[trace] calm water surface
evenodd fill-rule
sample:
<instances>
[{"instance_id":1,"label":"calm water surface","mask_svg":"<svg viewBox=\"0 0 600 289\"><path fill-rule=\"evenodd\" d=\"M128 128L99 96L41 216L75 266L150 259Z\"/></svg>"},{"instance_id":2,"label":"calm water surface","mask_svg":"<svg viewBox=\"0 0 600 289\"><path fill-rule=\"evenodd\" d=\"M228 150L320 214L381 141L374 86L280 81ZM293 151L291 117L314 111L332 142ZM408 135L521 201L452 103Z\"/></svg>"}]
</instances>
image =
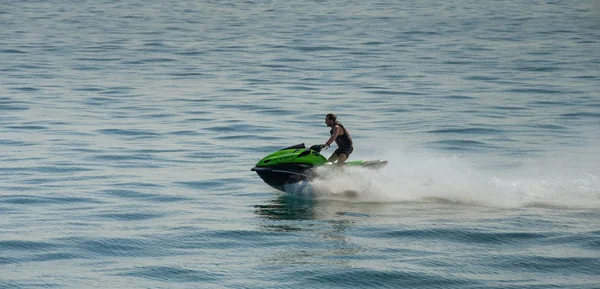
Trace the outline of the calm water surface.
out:
<instances>
[{"instance_id":1,"label":"calm water surface","mask_svg":"<svg viewBox=\"0 0 600 289\"><path fill-rule=\"evenodd\" d=\"M600 43L600 5L595 1L241 1L81 1L6 2L0 5L0 231L0 288L598 288L600 283ZM329 138L323 116L333 111L352 133L356 146L351 159L388 159L389 165L381 171L353 171L289 188L285 194L268 187L249 169L267 153L296 143L320 144ZM343 194L348 189L359 193L351 199Z\"/></svg>"}]
</instances>

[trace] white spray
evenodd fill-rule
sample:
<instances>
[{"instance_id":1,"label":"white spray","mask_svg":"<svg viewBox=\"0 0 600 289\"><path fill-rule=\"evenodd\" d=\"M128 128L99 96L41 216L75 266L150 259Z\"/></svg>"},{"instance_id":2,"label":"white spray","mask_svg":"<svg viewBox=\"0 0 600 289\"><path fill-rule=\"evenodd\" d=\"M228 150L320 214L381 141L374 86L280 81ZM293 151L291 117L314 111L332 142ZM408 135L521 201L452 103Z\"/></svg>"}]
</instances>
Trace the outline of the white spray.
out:
<instances>
[{"instance_id":1,"label":"white spray","mask_svg":"<svg viewBox=\"0 0 600 289\"><path fill-rule=\"evenodd\" d=\"M500 207L518 207L531 206L569 208L600 208L600 172L594 169L594 162L589 162L585 165L576 160L554 157L527 161L516 167L500 169L471 162L464 156L449 155L421 150L417 151L396 148L393 153L382 153L383 157L389 161L388 167L378 170L346 167L342 170L318 170L320 177L308 183L304 183L288 187L288 193L303 197L323 199L341 199L353 202L373 202L378 203L401 202L437 202Z\"/></svg>"}]
</instances>

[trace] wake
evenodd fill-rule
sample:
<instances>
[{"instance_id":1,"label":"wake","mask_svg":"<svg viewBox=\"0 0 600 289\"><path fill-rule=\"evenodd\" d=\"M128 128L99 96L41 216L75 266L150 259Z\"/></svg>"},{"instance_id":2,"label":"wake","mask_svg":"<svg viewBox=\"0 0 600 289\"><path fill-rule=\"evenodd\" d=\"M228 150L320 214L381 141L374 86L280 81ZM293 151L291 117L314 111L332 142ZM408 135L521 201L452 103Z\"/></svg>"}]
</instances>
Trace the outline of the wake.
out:
<instances>
[{"instance_id":1,"label":"wake","mask_svg":"<svg viewBox=\"0 0 600 289\"><path fill-rule=\"evenodd\" d=\"M552 162L540 161L530 161L516 168L505 169L477 168L467 160L452 156L448 157L425 152L403 152L388 155L389 165L379 170L345 167L343 171L335 170L318 170L319 178L286 187L286 192L294 197L374 203L429 202L480 206L503 207L589 208L600 208L600 178L598 172L593 172L593 168L579 167L577 162L571 161L568 165L554 158Z\"/></svg>"}]
</instances>

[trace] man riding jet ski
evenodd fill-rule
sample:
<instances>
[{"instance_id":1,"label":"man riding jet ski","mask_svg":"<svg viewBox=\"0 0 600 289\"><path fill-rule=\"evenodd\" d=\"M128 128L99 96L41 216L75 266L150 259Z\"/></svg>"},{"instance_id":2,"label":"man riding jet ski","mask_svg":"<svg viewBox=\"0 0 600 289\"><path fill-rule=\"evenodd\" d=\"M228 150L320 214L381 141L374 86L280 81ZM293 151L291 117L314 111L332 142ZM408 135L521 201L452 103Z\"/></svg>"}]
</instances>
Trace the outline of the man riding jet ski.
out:
<instances>
[{"instance_id":1,"label":"man riding jet ski","mask_svg":"<svg viewBox=\"0 0 600 289\"><path fill-rule=\"evenodd\" d=\"M259 161L251 170L256 172L263 180L267 184L279 190L284 191L285 185L296 183L302 181L309 181L316 177L315 168L322 166L332 166L337 159L336 165L343 165L351 167L380 168L386 165L387 161L383 160L363 161L365 160L347 161L348 156L353 152L352 141L348 132L336 119L335 115L329 113L326 117L326 122L328 126L332 127L330 139L324 145L314 145L307 149L304 143L284 148L268 155ZM328 160L320 153L323 148L327 148L334 140L339 147Z\"/></svg>"}]
</instances>

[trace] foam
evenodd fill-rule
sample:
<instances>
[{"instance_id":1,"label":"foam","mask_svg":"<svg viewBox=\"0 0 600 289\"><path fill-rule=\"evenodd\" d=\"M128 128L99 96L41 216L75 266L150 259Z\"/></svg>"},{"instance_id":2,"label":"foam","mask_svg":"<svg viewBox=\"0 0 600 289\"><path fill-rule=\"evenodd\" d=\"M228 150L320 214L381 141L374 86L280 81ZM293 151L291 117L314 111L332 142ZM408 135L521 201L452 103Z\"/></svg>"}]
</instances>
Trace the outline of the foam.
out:
<instances>
[{"instance_id":1,"label":"foam","mask_svg":"<svg viewBox=\"0 0 600 289\"><path fill-rule=\"evenodd\" d=\"M594 166L595 162L583 162L577 158L562 156L532 158L522 161L521 165L511 167L478 165L467 156L459 156L424 150L404 149L397 145L395 151L383 154L389 162L388 166L380 170L345 167L342 171L319 168L318 172L320 177L312 181L286 187L288 193L301 197L307 197L321 199L338 199L354 202L388 203L393 202L431 202L499 207L593 208L600 208L600 174Z\"/></svg>"}]
</instances>

